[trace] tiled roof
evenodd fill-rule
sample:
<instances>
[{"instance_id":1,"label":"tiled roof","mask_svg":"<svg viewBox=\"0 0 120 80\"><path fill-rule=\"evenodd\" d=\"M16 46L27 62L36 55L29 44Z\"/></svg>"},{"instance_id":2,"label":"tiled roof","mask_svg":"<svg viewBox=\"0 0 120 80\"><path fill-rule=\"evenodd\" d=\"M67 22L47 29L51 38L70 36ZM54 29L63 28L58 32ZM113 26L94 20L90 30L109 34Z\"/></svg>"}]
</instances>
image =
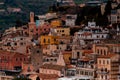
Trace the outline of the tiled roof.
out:
<instances>
[{"instance_id":1,"label":"tiled roof","mask_svg":"<svg viewBox=\"0 0 120 80\"><path fill-rule=\"evenodd\" d=\"M118 55L114 53L111 53L107 55L101 55L97 58L111 58Z\"/></svg>"},{"instance_id":2,"label":"tiled roof","mask_svg":"<svg viewBox=\"0 0 120 80\"><path fill-rule=\"evenodd\" d=\"M39 76L40 78L45 79L55 79L59 78L59 76L55 74L44 74L40 73Z\"/></svg>"},{"instance_id":3,"label":"tiled roof","mask_svg":"<svg viewBox=\"0 0 120 80\"><path fill-rule=\"evenodd\" d=\"M91 35L93 34L89 32L84 32L82 35L86 36Z\"/></svg>"},{"instance_id":4,"label":"tiled roof","mask_svg":"<svg viewBox=\"0 0 120 80\"><path fill-rule=\"evenodd\" d=\"M84 61L88 61L93 60L87 57L83 57L79 60Z\"/></svg>"},{"instance_id":5,"label":"tiled roof","mask_svg":"<svg viewBox=\"0 0 120 80\"><path fill-rule=\"evenodd\" d=\"M89 54L93 53L93 50L83 50L84 55L85 54Z\"/></svg>"},{"instance_id":6,"label":"tiled roof","mask_svg":"<svg viewBox=\"0 0 120 80\"><path fill-rule=\"evenodd\" d=\"M65 67L63 66L51 64L45 64L41 66L41 68L46 69L59 70L59 71L63 68Z\"/></svg>"}]
</instances>

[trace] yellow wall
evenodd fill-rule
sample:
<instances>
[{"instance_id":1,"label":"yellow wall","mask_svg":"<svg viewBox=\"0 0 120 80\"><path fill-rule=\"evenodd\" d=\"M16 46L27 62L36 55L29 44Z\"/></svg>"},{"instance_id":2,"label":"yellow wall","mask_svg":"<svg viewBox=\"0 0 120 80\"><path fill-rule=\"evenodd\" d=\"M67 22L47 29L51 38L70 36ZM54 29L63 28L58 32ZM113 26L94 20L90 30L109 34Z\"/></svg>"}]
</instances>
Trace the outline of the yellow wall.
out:
<instances>
[{"instance_id":1,"label":"yellow wall","mask_svg":"<svg viewBox=\"0 0 120 80\"><path fill-rule=\"evenodd\" d=\"M70 28L55 28L55 29L57 33L58 34L60 35L58 36L69 36L70 34Z\"/></svg>"},{"instance_id":2,"label":"yellow wall","mask_svg":"<svg viewBox=\"0 0 120 80\"><path fill-rule=\"evenodd\" d=\"M61 26L61 21L59 20L54 20L52 21L51 22L51 27L54 27Z\"/></svg>"},{"instance_id":3,"label":"yellow wall","mask_svg":"<svg viewBox=\"0 0 120 80\"><path fill-rule=\"evenodd\" d=\"M41 36L40 39L40 44L43 45L56 44L58 44L57 38L59 37L53 36Z\"/></svg>"}]
</instances>

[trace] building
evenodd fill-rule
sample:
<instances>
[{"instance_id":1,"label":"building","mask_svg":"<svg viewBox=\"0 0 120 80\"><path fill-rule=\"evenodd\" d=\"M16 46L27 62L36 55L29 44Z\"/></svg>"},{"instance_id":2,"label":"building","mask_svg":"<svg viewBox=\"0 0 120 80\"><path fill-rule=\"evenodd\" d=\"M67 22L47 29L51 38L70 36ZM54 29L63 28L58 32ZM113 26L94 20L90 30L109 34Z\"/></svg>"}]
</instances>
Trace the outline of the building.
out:
<instances>
[{"instance_id":1,"label":"building","mask_svg":"<svg viewBox=\"0 0 120 80\"><path fill-rule=\"evenodd\" d=\"M53 28L61 26L62 24L61 20L57 19L53 19L55 20L51 20L50 25L51 23L51 27L53 27Z\"/></svg>"},{"instance_id":2,"label":"building","mask_svg":"<svg viewBox=\"0 0 120 80\"><path fill-rule=\"evenodd\" d=\"M8 76L4 73L6 72L1 72L0 70L0 80L11 80L15 77L9 76Z\"/></svg>"},{"instance_id":3,"label":"building","mask_svg":"<svg viewBox=\"0 0 120 80\"><path fill-rule=\"evenodd\" d=\"M110 21L112 24L115 23L120 23L120 9L113 9L115 10L111 10L111 12L110 16L108 16L109 23Z\"/></svg>"},{"instance_id":4,"label":"building","mask_svg":"<svg viewBox=\"0 0 120 80\"><path fill-rule=\"evenodd\" d=\"M41 66L39 70L40 76L40 80L55 80L62 76L64 76L64 66L57 65L49 64L45 64Z\"/></svg>"},{"instance_id":5,"label":"building","mask_svg":"<svg viewBox=\"0 0 120 80\"><path fill-rule=\"evenodd\" d=\"M30 12L30 22L28 23L29 29L28 28L29 36L37 35L36 34L36 24L34 20L34 13L32 12Z\"/></svg>"},{"instance_id":6,"label":"building","mask_svg":"<svg viewBox=\"0 0 120 80\"><path fill-rule=\"evenodd\" d=\"M36 30L38 36L42 35L43 34L49 34L51 26L49 23L45 22L39 26L35 26L37 27Z\"/></svg>"},{"instance_id":7,"label":"building","mask_svg":"<svg viewBox=\"0 0 120 80\"><path fill-rule=\"evenodd\" d=\"M11 52L0 50L0 70L21 70L22 68L22 63L25 63L29 61L28 58L28 56L24 54L19 53Z\"/></svg>"},{"instance_id":8,"label":"building","mask_svg":"<svg viewBox=\"0 0 120 80\"><path fill-rule=\"evenodd\" d=\"M117 75L119 71L119 55L112 53L110 53L110 54L102 56L99 56L97 59L97 79L102 80L117 80L118 79L118 75Z\"/></svg>"},{"instance_id":9,"label":"building","mask_svg":"<svg viewBox=\"0 0 120 80\"><path fill-rule=\"evenodd\" d=\"M77 65L76 70L76 76L84 76L92 78L90 79L95 79L96 77L96 68L94 60L88 57L83 57L79 59L78 60L78 61L76 65Z\"/></svg>"},{"instance_id":10,"label":"building","mask_svg":"<svg viewBox=\"0 0 120 80\"><path fill-rule=\"evenodd\" d=\"M58 44L57 38L59 38L57 36L47 35L42 35L44 36L40 36L39 41L40 39L40 44L43 45L56 44Z\"/></svg>"},{"instance_id":11,"label":"building","mask_svg":"<svg viewBox=\"0 0 120 80\"><path fill-rule=\"evenodd\" d=\"M70 28L53 28L53 29L55 33L53 33L58 35L56 36L70 36Z\"/></svg>"},{"instance_id":12,"label":"building","mask_svg":"<svg viewBox=\"0 0 120 80\"><path fill-rule=\"evenodd\" d=\"M75 26L75 22L77 17L77 15L73 15L69 14L67 15L66 16L66 21L65 19L66 24L64 25L68 26L73 27Z\"/></svg>"},{"instance_id":13,"label":"building","mask_svg":"<svg viewBox=\"0 0 120 80\"><path fill-rule=\"evenodd\" d=\"M99 55L106 55L110 53L116 53L116 54L120 52L120 45L118 44L110 43L112 44L100 44L96 45L98 44L94 45L93 46L93 52Z\"/></svg>"},{"instance_id":14,"label":"building","mask_svg":"<svg viewBox=\"0 0 120 80\"><path fill-rule=\"evenodd\" d=\"M36 46L31 46L33 47L28 47L28 53L30 54L29 59L30 57L30 62L34 68L34 71L38 71L39 67L42 66L43 62L43 54L41 48L42 47Z\"/></svg>"},{"instance_id":15,"label":"building","mask_svg":"<svg viewBox=\"0 0 120 80\"><path fill-rule=\"evenodd\" d=\"M88 26L85 26L85 27L74 34L74 42L76 42L80 45L90 45L94 43L100 43L102 39L103 40L104 40L108 38L109 34L109 30L107 29L103 29L98 26L97 27L95 22L88 22Z\"/></svg>"}]
</instances>

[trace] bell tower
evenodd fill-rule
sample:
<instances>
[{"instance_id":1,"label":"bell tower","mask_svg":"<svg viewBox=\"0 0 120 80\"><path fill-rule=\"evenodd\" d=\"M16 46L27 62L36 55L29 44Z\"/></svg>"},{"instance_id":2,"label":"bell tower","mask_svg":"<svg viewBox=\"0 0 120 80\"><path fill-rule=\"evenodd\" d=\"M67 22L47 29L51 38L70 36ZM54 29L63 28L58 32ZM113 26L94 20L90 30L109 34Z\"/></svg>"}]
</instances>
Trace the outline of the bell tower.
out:
<instances>
[{"instance_id":1,"label":"bell tower","mask_svg":"<svg viewBox=\"0 0 120 80\"><path fill-rule=\"evenodd\" d=\"M31 36L35 35L36 29L35 25L36 27L35 23L34 18L34 12L30 12L30 22L28 23L29 27L28 33L29 31L29 36Z\"/></svg>"}]
</instances>

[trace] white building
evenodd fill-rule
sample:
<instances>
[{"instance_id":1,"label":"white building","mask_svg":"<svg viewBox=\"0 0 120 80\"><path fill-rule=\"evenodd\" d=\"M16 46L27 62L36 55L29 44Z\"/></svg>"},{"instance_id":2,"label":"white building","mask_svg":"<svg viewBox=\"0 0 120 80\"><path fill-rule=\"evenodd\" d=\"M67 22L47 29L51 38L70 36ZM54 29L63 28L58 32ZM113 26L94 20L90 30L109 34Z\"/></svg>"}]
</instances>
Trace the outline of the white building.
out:
<instances>
[{"instance_id":1,"label":"white building","mask_svg":"<svg viewBox=\"0 0 120 80\"><path fill-rule=\"evenodd\" d=\"M92 78L91 77L83 76L76 76L72 77L64 77L57 79L60 80L92 80Z\"/></svg>"},{"instance_id":2,"label":"white building","mask_svg":"<svg viewBox=\"0 0 120 80\"><path fill-rule=\"evenodd\" d=\"M89 44L95 43L99 43L101 39L102 40L103 40L107 38L109 34L108 35L109 31L107 29L103 29L100 27L95 25L97 24L94 22L88 22L88 26L84 27L83 29L78 32L76 32L74 36L75 40L73 40L78 42L78 40L80 44L83 45L90 43Z\"/></svg>"},{"instance_id":3,"label":"white building","mask_svg":"<svg viewBox=\"0 0 120 80\"><path fill-rule=\"evenodd\" d=\"M108 16L109 22L114 23L120 23L120 9L116 9L118 10L111 10L111 14L112 15Z\"/></svg>"},{"instance_id":4,"label":"white building","mask_svg":"<svg viewBox=\"0 0 120 80\"><path fill-rule=\"evenodd\" d=\"M66 21L65 19L66 23L66 26L75 26L75 22L77 17L77 15L66 15Z\"/></svg>"},{"instance_id":5,"label":"white building","mask_svg":"<svg viewBox=\"0 0 120 80\"><path fill-rule=\"evenodd\" d=\"M0 72L0 80L13 80L14 77L10 76L7 76L4 72Z\"/></svg>"}]
</instances>

